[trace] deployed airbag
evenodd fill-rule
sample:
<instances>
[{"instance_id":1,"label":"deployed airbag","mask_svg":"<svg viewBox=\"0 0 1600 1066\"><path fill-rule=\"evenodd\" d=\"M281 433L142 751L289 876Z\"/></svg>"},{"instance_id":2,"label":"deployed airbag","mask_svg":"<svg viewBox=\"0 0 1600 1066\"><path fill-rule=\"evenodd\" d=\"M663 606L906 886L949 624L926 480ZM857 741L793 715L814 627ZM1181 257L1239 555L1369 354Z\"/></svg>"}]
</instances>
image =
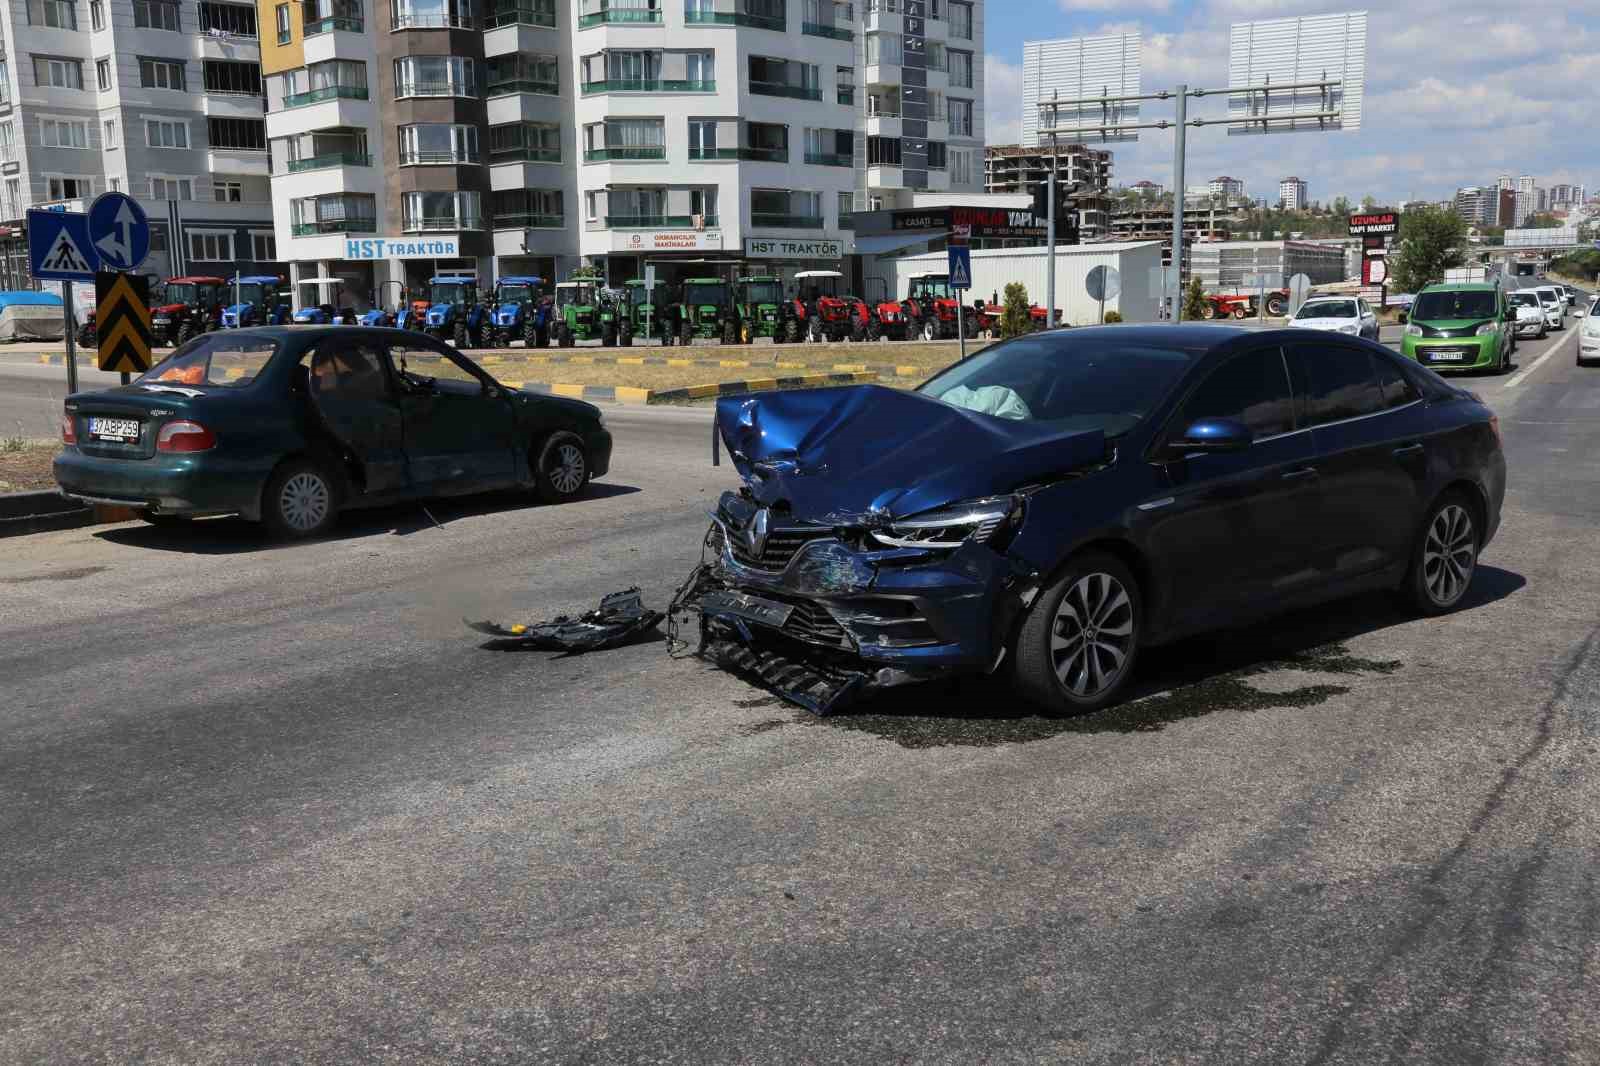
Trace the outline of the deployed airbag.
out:
<instances>
[{"instance_id":1,"label":"deployed airbag","mask_svg":"<svg viewBox=\"0 0 1600 1066\"><path fill-rule=\"evenodd\" d=\"M940 395L939 399L954 406L997 417L1016 420L1030 420L1033 414L1020 396L1013 390L1005 386L991 385L973 389L963 386L957 386Z\"/></svg>"}]
</instances>

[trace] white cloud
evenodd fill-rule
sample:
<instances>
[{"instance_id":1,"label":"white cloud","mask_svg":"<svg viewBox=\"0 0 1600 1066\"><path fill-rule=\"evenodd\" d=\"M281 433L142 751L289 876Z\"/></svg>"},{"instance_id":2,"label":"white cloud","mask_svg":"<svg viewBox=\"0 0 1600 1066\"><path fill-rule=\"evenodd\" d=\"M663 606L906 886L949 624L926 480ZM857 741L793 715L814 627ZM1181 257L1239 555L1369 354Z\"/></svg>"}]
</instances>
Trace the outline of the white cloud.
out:
<instances>
[{"instance_id":1,"label":"white cloud","mask_svg":"<svg viewBox=\"0 0 1600 1066\"><path fill-rule=\"evenodd\" d=\"M984 56L985 127L986 141L991 144L1015 144L1019 140L1022 99L1022 71L1020 65L1011 63L991 53Z\"/></svg>"}]
</instances>

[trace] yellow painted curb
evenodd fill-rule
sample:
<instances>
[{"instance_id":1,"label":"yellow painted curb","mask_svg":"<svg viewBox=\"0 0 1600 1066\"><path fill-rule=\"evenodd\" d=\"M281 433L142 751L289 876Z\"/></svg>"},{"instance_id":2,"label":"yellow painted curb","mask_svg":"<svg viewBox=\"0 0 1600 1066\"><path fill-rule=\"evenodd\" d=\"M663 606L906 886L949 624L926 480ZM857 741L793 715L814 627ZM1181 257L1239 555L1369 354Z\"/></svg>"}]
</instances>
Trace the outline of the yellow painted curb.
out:
<instances>
[{"instance_id":1,"label":"yellow painted curb","mask_svg":"<svg viewBox=\"0 0 1600 1066\"><path fill-rule=\"evenodd\" d=\"M498 356L484 356L477 361L484 365L496 365L501 363L505 360Z\"/></svg>"},{"instance_id":2,"label":"yellow painted curb","mask_svg":"<svg viewBox=\"0 0 1600 1066\"><path fill-rule=\"evenodd\" d=\"M591 356L572 356L567 358L566 362L573 365L593 365L596 359Z\"/></svg>"},{"instance_id":3,"label":"yellow painted curb","mask_svg":"<svg viewBox=\"0 0 1600 1066\"><path fill-rule=\"evenodd\" d=\"M584 386L580 384L574 384L552 383L550 391L553 395L583 399L584 393Z\"/></svg>"},{"instance_id":4,"label":"yellow painted curb","mask_svg":"<svg viewBox=\"0 0 1600 1066\"><path fill-rule=\"evenodd\" d=\"M615 390L616 402L626 404L649 404L653 398L654 390L642 388L618 386Z\"/></svg>"},{"instance_id":5,"label":"yellow painted curb","mask_svg":"<svg viewBox=\"0 0 1600 1066\"><path fill-rule=\"evenodd\" d=\"M692 386L688 387L685 391L690 398L701 398L714 397L719 395L721 387L719 384L706 384L708 385Z\"/></svg>"},{"instance_id":6,"label":"yellow painted curb","mask_svg":"<svg viewBox=\"0 0 1600 1066\"><path fill-rule=\"evenodd\" d=\"M832 371L840 373L859 373L866 372L867 368L865 364L832 364Z\"/></svg>"},{"instance_id":7,"label":"yellow painted curb","mask_svg":"<svg viewBox=\"0 0 1600 1066\"><path fill-rule=\"evenodd\" d=\"M918 377L922 376L927 372L924 368L913 365L896 365L895 370L896 376L907 377Z\"/></svg>"},{"instance_id":8,"label":"yellow painted curb","mask_svg":"<svg viewBox=\"0 0 1600 1066\"><path fill-rule=\"evenodd\" d=\"M779 361L775 363L775 367L779 369L798 369L802 370L811 368L813 364L802 362L787 362Z\"/></svg>"},{"instance_id":9,"label":"yellow painted curb","mask_svg":"<svg viewBox=\"0 0 1600 1066\"><path fill-rule=\"evenodd\" d=\"M692 359L672 358L668 358L666 362L666 366L679 367L690 367L695 365L696 361Z\"/></svg>"},{"instance_id":10,"label":"yellow painted curb","mask_svg":"<svg viewBox=\"0 0 1600 1066\"><path fill-rule=\"evenodd\" d=\"M762 379L749 379L745 381L746 387L751 391L757 391L778 388L778 378L764 378Z\"/></svg>"},{"instance_id":11,"label":"yellow painted curb","mask_svg":"<svg viewBox=\"0 0 1600 1066\"><path fill-rule=\"evenodd\" d=\"M521 389L525 383L522 381L513 381L507 380L500 383L511 389Z\"/></svg>"},{"instance_id":12,"label":"yellow painted curb","mask_svg":"<svg viewBox=\"0 0 1600 1066\"><path fill-rule=\"evenodd\" d=\"M639 366L646 365L643 357L619 357L617 361L619 365L628 365Z\"/></svg>"},{"instance_id":13,"label":"yellow painted curb","mask_svg":"<svg viewBox=\"0 0 1600 1066\"><path fill-rule=\"evenodd\" d=\"M749 368L754 364L748 360L719 360L719 366L723 368Z\"/></svg>"}]
</instances>

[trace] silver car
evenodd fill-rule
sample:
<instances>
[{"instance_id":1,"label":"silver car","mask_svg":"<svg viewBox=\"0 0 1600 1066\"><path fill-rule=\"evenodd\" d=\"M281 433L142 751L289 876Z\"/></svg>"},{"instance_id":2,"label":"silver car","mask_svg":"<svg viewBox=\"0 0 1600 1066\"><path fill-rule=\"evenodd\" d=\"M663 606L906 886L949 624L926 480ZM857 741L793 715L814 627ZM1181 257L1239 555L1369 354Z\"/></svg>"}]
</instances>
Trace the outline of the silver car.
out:
<instances>
[{"instance_id":1,"label":"silver car","mask_svg":"<svg viewBox=\"0 0 1600 1066\"><path fill-rule=\"evenodd\" d=\"M1376 315L1362 297L1333 297L1310 297L1296 312L1287 325L1291 327L1333 331L1377 341L1379 337L1379 328Z\"/></svg>"}]
</instances>

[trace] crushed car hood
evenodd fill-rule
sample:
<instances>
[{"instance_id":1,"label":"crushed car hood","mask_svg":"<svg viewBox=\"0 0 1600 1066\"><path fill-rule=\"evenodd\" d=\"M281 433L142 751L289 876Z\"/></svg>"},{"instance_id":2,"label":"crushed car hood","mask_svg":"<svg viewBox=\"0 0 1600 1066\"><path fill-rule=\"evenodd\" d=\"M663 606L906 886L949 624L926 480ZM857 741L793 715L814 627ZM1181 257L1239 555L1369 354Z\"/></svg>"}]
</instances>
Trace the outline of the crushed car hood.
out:
<instances>
[{"instance_id":1,"label":"crushed car hood","mask_svg":"<svg viewBox=\"0 0 1600 1066\"><path fill-rule=\"evenodd\" d=\"M1029 483L1094 464L1104 458L1107 446L1101 430L1069 432L1043 423L1002 419L959 408L925 395L876 385L779 392L718 400L715 428L757 500L767 506L785 504L798 519L821 522L874 514L896 519L962 500L1009 491Z\"/></svg>"}]
</instances>

